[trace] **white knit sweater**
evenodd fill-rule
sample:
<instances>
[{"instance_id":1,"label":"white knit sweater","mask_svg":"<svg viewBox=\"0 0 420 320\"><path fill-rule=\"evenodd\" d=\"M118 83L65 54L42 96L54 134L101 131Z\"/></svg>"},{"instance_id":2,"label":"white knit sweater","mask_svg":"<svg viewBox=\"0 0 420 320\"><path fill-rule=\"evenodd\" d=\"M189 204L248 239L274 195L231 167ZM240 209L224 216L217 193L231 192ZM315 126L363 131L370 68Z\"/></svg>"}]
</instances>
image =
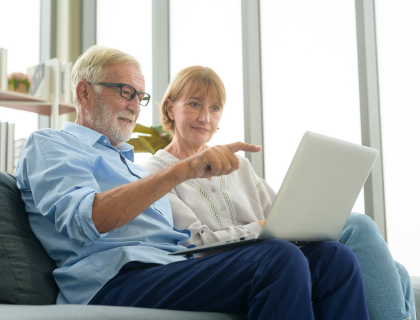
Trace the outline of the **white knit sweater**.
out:
<instances>
[{"instance_id":1,"label":"white knit sweater","mask_svg":"<svg viewBox=\"0 0 420 320\"><path fill-rule=\"evenodd\" d=\"M182 244L186 246L192 244L201 245L248 235L260 232L261 228L257 222L265 218L277 193L262 179L257 176L248 160L238 155L240 162L240 168L227 176L213 177L209 180L204 178L186 181L175 188L168 194L172 209L175 228L181 229L190 229L192 238ZM150 172L154 173L180 160L164 150L160 150L142 166Z\"/></svg>"}]
</instances>

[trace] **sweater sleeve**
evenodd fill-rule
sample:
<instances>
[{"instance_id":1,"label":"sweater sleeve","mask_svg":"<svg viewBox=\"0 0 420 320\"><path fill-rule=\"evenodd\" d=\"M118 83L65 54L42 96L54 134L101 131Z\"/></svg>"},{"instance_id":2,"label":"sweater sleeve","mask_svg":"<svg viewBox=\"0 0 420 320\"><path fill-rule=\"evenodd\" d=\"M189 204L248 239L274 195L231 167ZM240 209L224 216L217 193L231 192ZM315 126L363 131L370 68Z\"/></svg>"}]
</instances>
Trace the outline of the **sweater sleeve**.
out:
<instances>
[{"instance_id":1,"label":"sweater sleeve","mask_svg":"<svg viewBox=\"0 0 420 320\"><path fill-rule=\"evenodd\" d=\"M174 221L174 225L178 228L185 229L189 229L191 233L190 239L182 244L185 246L192 244L194 244L198 246L245 236L259 232L261 228L257 222L253 222L242 226L228 226L221 230L213 231L206 225L201 223L193 211L173 192L172 192L167 195L171 204Z\"/></svg>"}]
</instances>

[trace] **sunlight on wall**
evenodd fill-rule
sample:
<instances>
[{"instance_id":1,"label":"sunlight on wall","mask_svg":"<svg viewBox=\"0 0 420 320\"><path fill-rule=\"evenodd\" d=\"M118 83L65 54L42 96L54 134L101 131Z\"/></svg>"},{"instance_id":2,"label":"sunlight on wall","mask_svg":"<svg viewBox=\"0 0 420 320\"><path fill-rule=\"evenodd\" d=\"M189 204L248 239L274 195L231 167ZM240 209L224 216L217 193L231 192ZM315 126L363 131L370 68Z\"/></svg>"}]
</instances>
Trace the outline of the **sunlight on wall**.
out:
<instances>
[{"instance_id":1,"label":"sunlight on wall","mask_svg":"<svg viewBox=\"0 0 420 320\"><path fill-rule=\"evenodd\" d=\"M261 39L265 154L265 173L267 182L277 190L280 186L303 134L307 131L311 131L360 144L361 140L360 121L355 14L354 2L329 0L322 1L300 0L279 1L273 0L261 0ZM352 211L364 212L363 189Z\"/></svg>"},{"instance_id":2,"label":"sunlight on wall","mask_svg":"<svg viewBox=\"0 0 420 320\"><path fill-rule=\"evenodd\" d=\"M418 198L420 194L420 150L419 146L420 132L419 122L420 118L420 45L419 39L420 23L418 17L420 10L420 2L415 0L402 0L397 2L391 1L376 1L376 13L378 53L379 81L384 171L388 243L395 259L403 264L412 276L420 276L420 257L417 253L420 237L418 230L420 225L420 208L418 204Z\"/></svg>"}]
</instances>

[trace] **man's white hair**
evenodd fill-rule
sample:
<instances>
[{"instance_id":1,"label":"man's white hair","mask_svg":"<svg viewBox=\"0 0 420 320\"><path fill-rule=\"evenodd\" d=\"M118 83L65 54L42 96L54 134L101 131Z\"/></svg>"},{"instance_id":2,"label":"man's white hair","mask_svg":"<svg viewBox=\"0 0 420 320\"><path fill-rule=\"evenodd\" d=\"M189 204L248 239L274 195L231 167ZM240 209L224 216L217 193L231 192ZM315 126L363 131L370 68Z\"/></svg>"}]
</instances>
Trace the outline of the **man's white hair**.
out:
<instances>
[{"instance_id":1,"label":"man's white hair","mask_svg":"<svg viewBox=\"0 0 420 320\"><path fill-rule=\"evenodd\" d=\"M73 97L73 101L76 107L76 110L79 111L79 106L76 91L77 85L81 80L85 80L89 82L101 82L106 76L106 67L111 65L124 64L131 64L138 67L141 71L141 65L134 57L119 50L95 45L90 47L87 51L80 56L72 68L71 79L71 88ZM94 86L95 93L100 93L102 89L102 86Z\"/></svg>"}]
</instances>

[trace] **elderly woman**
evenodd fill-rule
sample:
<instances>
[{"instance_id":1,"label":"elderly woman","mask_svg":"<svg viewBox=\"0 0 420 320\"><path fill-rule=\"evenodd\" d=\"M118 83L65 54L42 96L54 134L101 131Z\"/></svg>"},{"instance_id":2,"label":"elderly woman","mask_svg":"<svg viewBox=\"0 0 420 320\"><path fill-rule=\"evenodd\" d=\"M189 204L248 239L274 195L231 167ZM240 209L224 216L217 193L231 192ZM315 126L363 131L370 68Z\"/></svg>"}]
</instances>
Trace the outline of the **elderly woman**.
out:
<instances>
[{"instance_id":1,"label":"elderly woman","mask_svg":"<svg viewBox=\"0 0 420 320\"><path fill-rule=\"evenodd\" d=\"M229 175L209 178L190 180L179 185L168 194L172 208L175 228L191 230L191 237L184 245L192 244L201 245L233 238L259 233L276 194L274 190L262 179L256 175L249 161L239 155L240 168ZM151 174L205 149L207 144L218 128L226 98L225 88L219 76L209 67L193 66L182 70L171 81L161 104L161 118L164 129L173 135L173 140L164 150L160 150L143 165ZM356 255L362 269L370 319L416 319L413 293L409 276L405 268L394 260L375 223L367 215L351 213L338 242L348 246Z\"/></svg>"}]
</instances>

